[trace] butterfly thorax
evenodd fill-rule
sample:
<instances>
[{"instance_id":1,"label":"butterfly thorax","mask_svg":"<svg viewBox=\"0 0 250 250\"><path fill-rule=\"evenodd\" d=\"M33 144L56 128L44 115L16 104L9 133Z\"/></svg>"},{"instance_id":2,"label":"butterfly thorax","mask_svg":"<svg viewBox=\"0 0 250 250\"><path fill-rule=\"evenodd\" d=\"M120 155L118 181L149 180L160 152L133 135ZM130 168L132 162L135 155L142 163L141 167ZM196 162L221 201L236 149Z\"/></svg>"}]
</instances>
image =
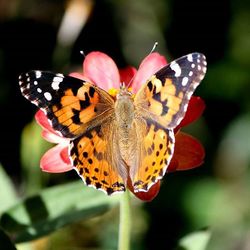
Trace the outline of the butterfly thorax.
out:
<instances>
[{"instance_id":1,"label":"butterfly thorax","mask_svg":"<svg viewBox=\"0 0 250 250\"><path fill-rule=\"evenodd\" d=\"M125 88L121 88L119 92L116 97L115 108L115 116L116 126L118 137L118 142L121 154L122 154L123 159L127 157L129 153L129 143L131 140L131 133L133 133L132 129L131 129L133 124L134 118L134 114L135 110L134 106L134 102L132 97L132 93L130 92Z\"/></svg>"},{"instance_id":2,"label":"butterfly thorax","mask_svg":"<svg viewBox=\"0 0 250 250\"><path fill-rule=\"evenodd\" d=\"M126 131L130 129L134 118L134 105L131 92L130 92L126 89L121 89L117 95L116 99L115 108L115 115L117 124L120 129Z\"/></svg>"}]
</instances>

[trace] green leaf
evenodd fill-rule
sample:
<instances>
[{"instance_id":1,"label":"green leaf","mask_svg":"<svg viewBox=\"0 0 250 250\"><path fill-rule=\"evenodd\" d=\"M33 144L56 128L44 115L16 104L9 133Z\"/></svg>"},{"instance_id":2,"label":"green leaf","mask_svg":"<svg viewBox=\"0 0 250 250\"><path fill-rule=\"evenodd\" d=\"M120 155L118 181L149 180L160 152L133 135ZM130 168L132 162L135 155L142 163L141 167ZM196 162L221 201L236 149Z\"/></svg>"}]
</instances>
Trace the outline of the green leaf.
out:
<instances>
[{"instance_id":1,"label":"green leaf","mask_svg":"<svg viewBox=\"0 0 250 250\"><path fill-rule=\"evenodd\" d=\"M204 250L206 249L211 236L211 234L209 230L203 230L189 234L181 239L179 242L177 249L178 250Z\"/></svg>"},{"instance_id":2,"label":"green leaf","mask_svg":"<svg viewBox=\"0 0 250 250\"><path fill-rule=\"evenodd\" d=\"M80 181L62 185L61 185L47 189L38 194L28 198L14 206L3 214L0 221L0 225L7 231L8 231L15 242L23 242L32 240L50 233L68 224L99 215L109 210L112 206L117 204L119 200L119 194L111 198L103 193L92 188L87 187Z\"/></svg>"},{"instance_id":3,"label":"green leaf","mask_svg":"<svg viewBox=\"0 0 250 250\"><path fill-rule=\"evenodd\" d=\"M0 201L1 199L0 206L0 214L4 211L11 206L16 203L17 199L17 198L13 184L11 180L4 170L2 166L0 164Z\"/></svg>"},{"instance_id":4,"label":"green leaf","mask_svg":"<svg viewBox=\"0 0 250 250\"><path fill-rule=\"evenodd\" d=\"M1 250L17 250L13 243L12 242L7 234L0 228L0 242Z\"/></svg>"},{"instance_id":5,"label":"green leaf","mask_svg":"<svg viewBox=\"0 0 250 250\"><path fill-rule=\"evenodd\" d=\"M24 179L25 184L24 188L27 195L32 195L38 192L42 187L46 179L45 179L47 175L43 175L39 166L41 157L43 153L51 147L51 145L41 137L41 133L42 129L34 120L25 126L22 133L21 138L21 142L20 151L22 167L22 172Z\"/></svg>"}]
</instances>

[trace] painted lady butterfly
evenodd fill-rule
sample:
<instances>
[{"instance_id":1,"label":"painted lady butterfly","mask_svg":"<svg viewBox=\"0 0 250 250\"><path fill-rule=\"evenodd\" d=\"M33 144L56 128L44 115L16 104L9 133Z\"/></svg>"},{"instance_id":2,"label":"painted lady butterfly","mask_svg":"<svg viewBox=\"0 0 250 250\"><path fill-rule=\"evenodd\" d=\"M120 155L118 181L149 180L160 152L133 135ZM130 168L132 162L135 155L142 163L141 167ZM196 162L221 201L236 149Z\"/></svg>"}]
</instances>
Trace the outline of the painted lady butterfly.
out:
<instances>
[{"instance_id":1,"label":"painted lady butterfly","mask_svg":"<svg viewBox=\"0 0 250 250\"><path fill-rule=\"evenodd\" d=\"M122 84L115 99L102 89L88 82L68 76L41 71L32 71L20 75L19 82L23 96L40 108L44 111L53 128L64 137L71 139L69 153L72 164L87 185L104 191L108 194L124 191L129 178L133 186L135 192L142 191L148 191L151 186L164 176L173 154L175 141L173 129L178 125L185 115L191 95L204 77L206 70L206 60L204 55L199 53L192 53L175 60L154 74L140 89L135 96Z\"/></svg>"}]
</instances>

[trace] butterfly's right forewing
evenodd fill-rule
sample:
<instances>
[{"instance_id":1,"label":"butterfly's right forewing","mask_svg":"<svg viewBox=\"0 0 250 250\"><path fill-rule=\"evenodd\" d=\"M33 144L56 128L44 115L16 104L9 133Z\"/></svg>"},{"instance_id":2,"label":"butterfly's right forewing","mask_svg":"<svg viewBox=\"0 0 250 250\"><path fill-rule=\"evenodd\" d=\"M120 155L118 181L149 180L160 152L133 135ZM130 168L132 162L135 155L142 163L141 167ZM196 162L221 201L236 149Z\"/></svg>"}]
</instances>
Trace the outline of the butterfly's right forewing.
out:
<instances>
[{"instance_id":1,"label":"butterfly's right forewing","mask_svg":"<svg viewBox=\"0 0 250 250\"><path fill-rule=\"evenodd\" d=\"M154 74L142 88L140 89L135 98L135 102L138 112L142 114L142 116L150 118L161 124L164 128L175 128L180 123L184 116L188 106L189 101L194 91L204 77L206 70L206 60L204 55L199 53L193 53L182 57L172 62Z\"/></svg>"}]
</instances>

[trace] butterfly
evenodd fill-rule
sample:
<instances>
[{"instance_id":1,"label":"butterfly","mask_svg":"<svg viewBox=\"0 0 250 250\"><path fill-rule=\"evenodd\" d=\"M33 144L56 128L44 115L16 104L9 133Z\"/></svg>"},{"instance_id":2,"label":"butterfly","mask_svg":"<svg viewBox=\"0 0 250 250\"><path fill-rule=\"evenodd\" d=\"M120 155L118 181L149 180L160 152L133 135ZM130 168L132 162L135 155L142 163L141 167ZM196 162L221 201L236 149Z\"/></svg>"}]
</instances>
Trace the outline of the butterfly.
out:
<instances>
[{"instance_id":1,"label":"butterfly","mask_svg":"<svg viewBox=\"0 0 250 250\"><path fill-rule=\"evenodd\" d=\"M86 81L58 73L37 70L21 74L19 78L20 89L24 97L43 110L55 131L64 137L70 139L69 154L72 165L86 185L94 187L110 195L114 193L125 191L129 180L132 184L135 193L141 191L147 192L151 186L163 177L165 173L173 155L175 142L174 129L182 120L187 109L189 101L194 91L204 77L207 65L205 56L200 53L191 53L172 62L161 69L149 78L141 87L135 95L122 83L115 98L104 90Z\"/></svg>"}]
</instances>

